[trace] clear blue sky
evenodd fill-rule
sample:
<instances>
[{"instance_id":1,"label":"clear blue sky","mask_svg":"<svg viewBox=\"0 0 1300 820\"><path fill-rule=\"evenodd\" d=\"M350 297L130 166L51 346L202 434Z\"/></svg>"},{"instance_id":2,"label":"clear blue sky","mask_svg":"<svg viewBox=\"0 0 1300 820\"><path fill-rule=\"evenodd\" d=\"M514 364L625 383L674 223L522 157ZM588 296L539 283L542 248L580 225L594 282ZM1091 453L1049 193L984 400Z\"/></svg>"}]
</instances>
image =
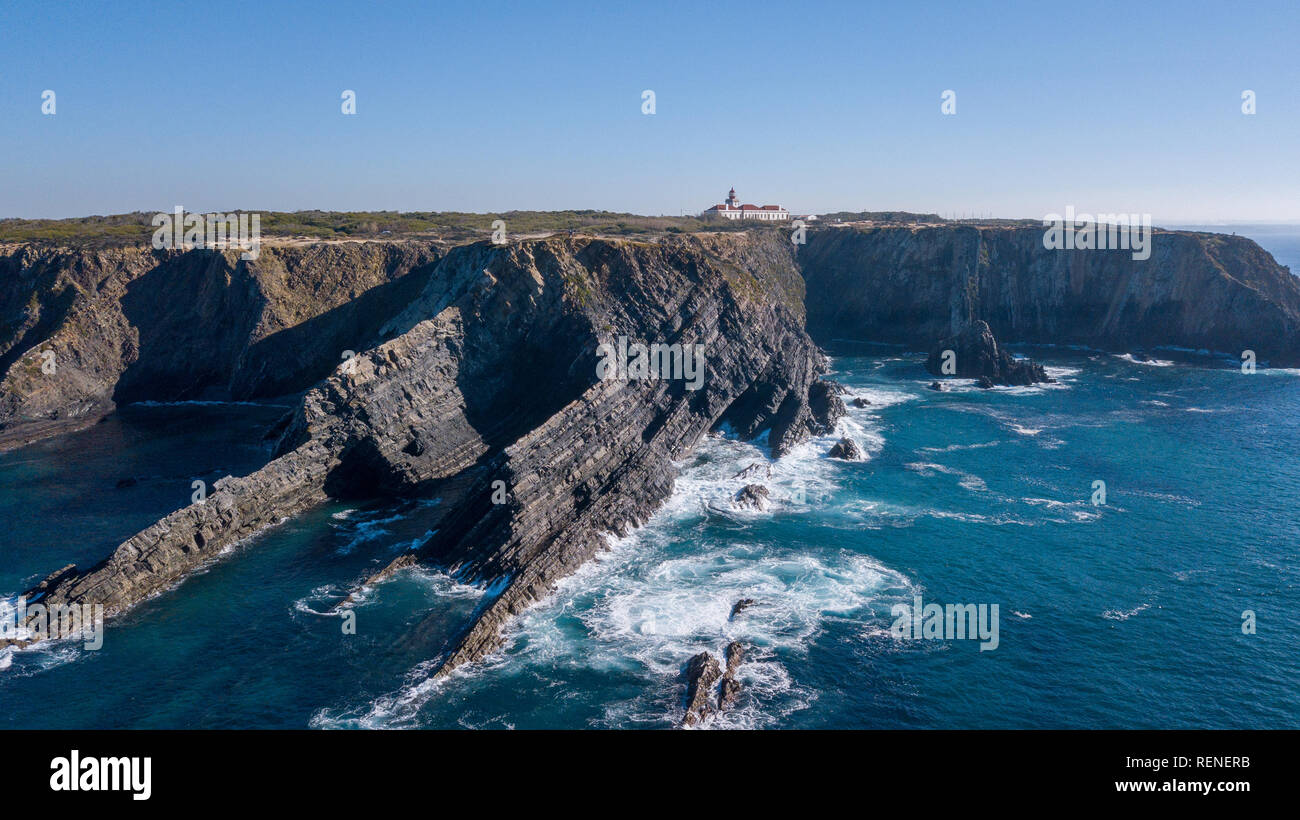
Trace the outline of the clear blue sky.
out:
<instances>
[{"instance_id":1,"label":"clear blue sky","mask_svg":"<svg viewBox=\"0 0 1300 820\"><path fill-rule=\"evenodd\" d=\"M328 3L0 2L0 216L52 217L171 209L468 210L595 208L653 214L697 211L720 200L730 185L748 202L782 204L795 211L903 209L1038 218L1071 205L1084 212L1151 212L1156 222L1300 219L1300 3L1163 2L1099 3L579 3ZM342 90L357 91L357 116L340 114ZM1257 115L1240 113L1242 89L1257 92ZM957 91L957 115L939 113L944 89ZM55 116L40 114L42 90L58 94ZM642 90L656 91L657 114L641 114Z\"/></svg>"}]
</instances>

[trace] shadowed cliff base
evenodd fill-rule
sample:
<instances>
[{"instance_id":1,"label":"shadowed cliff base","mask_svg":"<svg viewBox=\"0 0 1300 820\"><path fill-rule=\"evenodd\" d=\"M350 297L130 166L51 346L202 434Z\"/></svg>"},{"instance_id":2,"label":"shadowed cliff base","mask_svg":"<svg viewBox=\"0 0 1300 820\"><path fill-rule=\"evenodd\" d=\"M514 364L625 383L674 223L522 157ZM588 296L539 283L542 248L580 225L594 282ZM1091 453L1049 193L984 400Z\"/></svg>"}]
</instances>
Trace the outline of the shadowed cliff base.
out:
<instances>
[{"instance_id":1,"label":"shadowed cliff base","mask_svg":"<svg viewBox=\"0 0 1300 820\"><path fill-rule=\"evenodd\" d=\"M1042 227L944 227L829 228L810 232L799 254L799 267L807 283L808 332L823 345L837 338L900 344L912 350L929 352L939 340L956 336L974 321L986 321L994 337L1003 344L1074 345L1122 353L1167 346L1216 352L1237 359L1246 349L1275 366L1300 366L1300 281L1254 242L1241 236L1155 230L1150 259L1138 260L1127 250L1049 250L1044 248Z\"/></svg>"}]
</instances>

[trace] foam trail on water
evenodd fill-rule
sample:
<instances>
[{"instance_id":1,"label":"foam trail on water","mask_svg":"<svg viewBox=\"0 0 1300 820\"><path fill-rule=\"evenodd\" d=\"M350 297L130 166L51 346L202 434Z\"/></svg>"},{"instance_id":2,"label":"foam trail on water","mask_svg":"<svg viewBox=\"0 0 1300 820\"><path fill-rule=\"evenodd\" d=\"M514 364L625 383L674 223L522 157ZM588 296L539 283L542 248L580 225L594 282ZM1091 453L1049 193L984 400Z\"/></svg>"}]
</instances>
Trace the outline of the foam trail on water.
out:
<instances>
[{"instance_id":1,"label":"foam trail on water","mask_svg":"<svg viewBox=\"0 0 1300 820\"><path fill-rule=\"evenodd\" d=\"M82 644L79 637L71 640L47 639L28 647L11 646L0 649L0 670L11 676L24 677L76 660L82 654ZM18 595L13 595L0 600L0 633L3 637L23 640L33 637L32 631L17 624Z\"/></svg>"},{"instance_id":2,"label":"foam trail on water","mask_svg":"<svg viewBox=\"0 0 1300 820\"><path fill-rule=\"evenodd\" d=\"M817 548L759 532L767 519L836 509L852 500L838 498L845 471L861 466L827 458L829 447L842 436L853 438L869 461L886 446L879 411L918 398L908 390L869 388L850 392L871 402L866 408L851 408L831 434L811 438L779 460L771 459L763 438L746 443L722 433L706 436L679 464L673 493L647 524L622 538L609 538L610 548L558 583L551 597L516 617L504 650L445 679L431 679L436 663L417 664L398 691L372 700L346 716L326 710L314 717L312 726L420 726L420 710L446 686L461 686L462 679L504 675L527 686L564 686L567 680L592 673L634 676L641 694L600 704L596 726L673 726L681 718L682 667L692 655L705 650L719 655L731 639L746 645L746 658L738 674L746 694L732 711L710 722L711 726L766 726L812 704L817 693L793 679L785 660L802 653L831 622L875 618L875 608L910 595L911 581L867 555L832 547ZM736 509L735 492L751 482L768 487L770 505L763 511ZM732 607L743 597L756 602L733 618ZM475 724L500 725L502 717L474 717Z\"/></svg>"}]
</instances>

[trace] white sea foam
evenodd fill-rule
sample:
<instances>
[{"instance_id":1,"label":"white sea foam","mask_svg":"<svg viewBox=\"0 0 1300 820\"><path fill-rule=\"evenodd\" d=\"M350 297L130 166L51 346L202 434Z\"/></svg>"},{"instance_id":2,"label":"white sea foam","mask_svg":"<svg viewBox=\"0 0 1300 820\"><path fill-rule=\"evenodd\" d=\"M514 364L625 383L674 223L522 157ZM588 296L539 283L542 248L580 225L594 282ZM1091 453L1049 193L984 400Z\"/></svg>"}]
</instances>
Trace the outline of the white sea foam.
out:
<instances>
[{"instance_id":1,"label":"white sea foam","mask_svg":"<svg viewBox=\"0 0 1300 820\"><path fill-rule=\"evenodd\" d=\"M991 441L991 442L964 444L951 444L941 447L924 447L918 448L920 451L938 453L953 452L994 447L1000 445L1001 441Z\"/></svg>"},{"instance_id":2,"label":"white sea foam","mask_svg":"<svg viewBox=\"0 0 1300 820\"><path fill-rule=\"evenodd\" d=\"M1051 499L1029 497L1022 499L1024 503L1045 506L1051 508L1061 508L1071 506L1073 502L1067 502Z\"/></svg>"},{"instance_id":3,"label":"white sea foam","mask_svg":"<svg viewBox=\"0 0 1300 820\"><path fill-rule=\"evenodd\" d=\"M945 465L928 462L914 462L904 465L908 469L914 471L925 477L930 477L936 474L950 475L957 478L959 486L973 492L986 492L988 488L984 480L977 476Z\"/></svg>"},{"instance_id":4,"label":"white sea foam","mask_svg":"<svg viewBox=\"0 0 1300 820\"><path fill-rule=\"evenodd\" d=\"M78 640L47 639L27 647L10 646L0 649L0 670L12 677L26 677L76 660L83 652L83 643ZM0 600L0 620L13 625L19 596L13 595ZM19 625L11 637L21 640L32 637L32 631Z\"/></svg>"},{"instance_id":5,"label":"white sea foam","mask_svg":"<svg viewBox=\"0 0 1300 820\"><path fill-rule=\"evenodd\" d=\"M1033 395L1047 391L1071 389L1074 380L1066 379L1061 379L1053 382L1041 382L1030 385L1021 385L994 387L994 391L1000 392L1010 395Z\"/></svg>"},{"instance_id":6,"label":"white sea foam","mask_svg":"<svg viewBox=\"0 0 1300 820\"><path fill-rule=\"evenodd\" d=\"M881 409L916 400L916 394L900 390L896 390L873 387L863 387L851 390L845 401L851 414L864 413L873 413ZM869 406L862 408L852 407L851 400L858 397L865 398L870 402Z\"/></svg>"},{"instance_id":7,"label":"white sea foam","mask_svg":"<svg viewBox=\"0 0 1300 820\"><path fill-rule=\"evenodd\" d=\"M404 685L395 692L375 699L363 710L346 710L323 709L314 714L308 723L309 727L318 729L351 728L376 729L414 727L420 709L449 678L433 678L437 668L437 661L425 661L412 668L406 675Z\"/></svg>"},{"instance_id":8,"label":"white sea foam","mask_svg":"<svg viewBox=\"0 0 1300 820\"><path fill-rule=\"evenodd\" d=\"M327 584L315 588L306 596L297 600L293 604L293 609L298 612L321 617L333 617L340 614L339 610L333 609L334 605L347 596L347 592L335 584ZM353 595L353 604L360 604L360 596Z\"/></svg>"},{"instance_id":9,"label":"white sea foam","mask_svg":"<svg viewBox=\"0 0 1300 820\"><path fill-rule=\"evenodd\" d=\"M1138 614L1150 608L1151 603L1144 603L1136 607L1127 610L1111 609L1102 613L1102 617L1109 620L1125 621Z\"/></svg>"},{"instance_id":10,"label":"white sea foam","mask_svg":"<svg viewBox=\"0 0 1300 820\"><path fill-rule=\"evenodd\" d=\"M1070 377L1079 373L1079 369L1064 367L1046 367L1044 371L1056 381L1048 382L1040 382L1029 385L995 385L991 388L980 388L976 379L950 378L941 382L944 388L942 392L954 394L997 394L1021 396L1038 394L1046 391L1071 389L1076 380ZM917 382L918 387L922 387L929 393L934 393L928 386L934 379Z\"/></svg>"},{"instance_id":11,"label":"white sea foam","mask_svg":"<svg viewBox=\"0 0 1300 820\"><path fill-rule=\"evenodd\" d=\"M1050 511L1068 516L1064 518L1049 518L1045 521L1056 523L1070 523L1094 521L1101 518L1102 512L1088 500L1061 501L1054 499L1028 497L1020 500L1025 504L1042 507Z\"/></svg>"},{"instance_id":12,"label":"white sea foam","mask_svg":"<svg viewBox=\"0 0 1300 820\"><path fill-rule=\"evenodd\" d=\"M853 617L874 602L890 596L902 597L910 587L905 577L866 556L837 550L811 555L797 546L762 545L733 541L705 546L685 556L671 554L672 534L653 524L627 538L603 561L560 585L554 600L525 614L518 624L527 644L519 659L538 668L573 666L636 670L650 679L644 694L608 706L600 725L670 724L680 718L680 670L686 658L705 650L719 655L728 641L739 640L749 648L740 676L747 693L741 706L716 726L759 726L811 704L811 692L795 684L779 657L785 653L803 653L830 620ZM576 615L585 626L586 636L577 642L560 625L559 614ZM753 598L755 603L732 618L731 609L740 598Z\"/></svg>"},{"instance_id":13,"label":"white sea foam","mask_svg":"<svg viewBox=\"0 0 1300 820\"><path fill-rule=\"evenodd\" d=\"M815 693L793 680L781 657L804 653L816 635L834 620L868 617L871 605L910 594L908 578L865 555L834 548L811 550L804 544L755 542L741 537L695 541L686 555L681 546L683 528L694 532L718 515L743 527L756 516L799 514L819 503L834 503L839 480L855 465L826 458L827 449L841 436L853 437L869 459L885 445L875 411L914 398L902 391L864 390L873 406L852 411L831 434L802 443L777 462L760 445L721 436L705 437L680 465L674 492L647 525L622 538L610 538L610 549L559 582L551 597L516 617L505 649L480 663L455 671L450 679L493 674L495 670L535 670L543 676L558 668L631 671L646 680L641 695L607 704L597 726L672 725L681 718L681 668L688 658L703 650L720 655L729 640L742 640L748 652L738 674L745 691L740 705L709 725L721 727L766 725L813 703ZM433 664L420 664L398 690L346 715L325 710L312 719L312 726L417 726L420 709L449 679L433 680ZM730 502L737 490L754 480L770 488L772 504L764 513L736 511ZM732 618L731 609L743 597L757 602ZM755 462L761 465L760 478L736 476ZM576 636L570 625L575 617L585 628Z\"/></svg>"},{"instance_id":14,"label":"white sea foam","mask_svg":"<svg viewBox=\"0 0 1300 820\"><path fill-rule=\"evenodd\" d=\"M407 516L400 513L381 518L374 517L378 513L372 513L370 518L364 518L359 515L353 514L344 519L344 524L331 524L331 526L342 530L349 539L337 549L337 554L344 555L352 553L359 546L391 533L384 526L404 520Z\"/></svg>"},{"instance_id":15,"label":"white sea foam","mask_svg":"<svg viewBox=\"0 0 1300 820\"><path fill-rule=\"evenodd\" d=\"M384 583L402 579L418 588L431 604L450 599L476 599L485 595L485 589L462 582L443 570L426 566L418 565L403 569L388 578ZM348 608L354 609L377 603L376 586L346 586L332 583L315 587L310 593L293 602L293 609L300 613L324 617L335 617L341 614L340 602L348 600Z\"/></svg>"},{"instance_id":16,"label":"white sea foam","mask_svg":"<svg viewBox=\"0 0 1300 820\"><path fill-rule=\"evenodd\" d=\"M1144 361L1137 358L1132 354L1126 353L1115 355L1115 358L1121 359L1132 363L1146 366L1161 367L1166 367L1173 366L1177 363L1169 360L1161 360L1152 358Z\"/></svg>"},{"instance_id":17,"label":"white sea foam","mask_svg":"<svg viewBox=\"0 0 1300 820\"><path fill-rule=\"evenodd\" d=\"M1045 364L1044 369L1048 376L1058 379L1068 379L1081 373L1083 369L1065 366L1046 366Z\"/></svg>"}]
</instances>

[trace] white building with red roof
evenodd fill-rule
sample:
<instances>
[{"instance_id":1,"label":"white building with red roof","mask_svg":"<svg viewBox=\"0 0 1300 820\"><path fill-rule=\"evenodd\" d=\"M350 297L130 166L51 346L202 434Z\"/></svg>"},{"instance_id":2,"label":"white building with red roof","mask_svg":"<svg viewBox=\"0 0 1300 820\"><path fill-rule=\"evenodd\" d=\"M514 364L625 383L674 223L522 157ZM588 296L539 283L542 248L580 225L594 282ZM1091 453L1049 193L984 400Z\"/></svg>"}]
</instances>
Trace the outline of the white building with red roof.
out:
<instances>
[{"instance_id":1,"label":"white building with red roof","mask_svg":"<svg viewBox=\"0 0 1300 820\"><path fill-rule=\"evenodd\" d=\"M733 187L730 191L726 201L705 210L702 216L709 217L720 217L733 220L740 219L756 219L766 221L780 221L789 219L789 211L777 205L769 205L759 206L751 204L741 204Z\"/></svg>"}]
</instances>

